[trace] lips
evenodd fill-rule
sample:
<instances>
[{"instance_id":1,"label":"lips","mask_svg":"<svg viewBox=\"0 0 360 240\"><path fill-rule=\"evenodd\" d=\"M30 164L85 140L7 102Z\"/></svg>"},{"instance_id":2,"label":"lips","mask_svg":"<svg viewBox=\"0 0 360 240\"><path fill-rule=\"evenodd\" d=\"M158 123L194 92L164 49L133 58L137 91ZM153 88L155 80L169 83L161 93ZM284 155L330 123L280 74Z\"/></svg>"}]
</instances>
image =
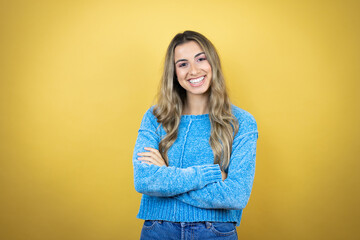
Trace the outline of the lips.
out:
<instances>
[{"instance_id":1,"label":"lips","mask_svg":"<svg viewBox=\"0 0 360 240\"><path fill-rule=\"evenodd\" d=\"M202 76L197 78L193 78L189 80L188 80L191 86L195 87L200 86L204 83L204 80L206 76Z\"/></svg>"}]
</instances>

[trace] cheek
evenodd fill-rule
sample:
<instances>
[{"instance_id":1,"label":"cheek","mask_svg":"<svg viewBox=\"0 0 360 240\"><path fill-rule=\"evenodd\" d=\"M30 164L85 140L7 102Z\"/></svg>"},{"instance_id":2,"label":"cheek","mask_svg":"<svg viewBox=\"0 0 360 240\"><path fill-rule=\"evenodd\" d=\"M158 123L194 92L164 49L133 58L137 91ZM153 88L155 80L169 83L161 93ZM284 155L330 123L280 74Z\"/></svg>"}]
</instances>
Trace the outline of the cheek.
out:
<instances>
[{"instance_id":1,"label":"cheek","mask_svg":"<svg viewBox=\"0 0 360 240\"><path fill-rule=\"evenodd\" d=\"M210 63L208 69L209 70L207 70L209 78L209 82L213 81L212 80L212 69L210 65Z\"/></svg>"},{"instance_id":2,"label":"cheek","mask_svg":"<svg viewBox=\"0 0 360 240\"><path fill-rule=\"evenodd\" d=\"M178 80L182 80L184 77L184 71L183 71L180 69L176 69L176 75Z\"/></svg>"},{"instance_id":3,"label":"cheek","mask_svg":"<svg viewBox=\"0 0 360 240\"><path fill-rule=\"evenodd\" d=\"M200 68L204 71L205 71L209 74L211 74L212 70L210 63L207 61L203 61L201 66Z\"/></svg>"},{"instance_id":4,"label":"cheek","mask_svg":"<svg viewBox=\"0 0 360 240\"><path fill-rule=\"evenodd\" d=\"M207 70L210 74L212 71L212 69L210 64L208 62L207 66Z\"/></svg>"},{"instance_id":5,"label":"cheek","mask_svg":"<svg viewBox=\"0 0 360 240\"><path fill-rule=\"evenodd\" d=\"M206 67L205 71L206 71L208 76L211 82L212 78L212 69L210 64L209 63Z\"/></svg>"}]
</instances>

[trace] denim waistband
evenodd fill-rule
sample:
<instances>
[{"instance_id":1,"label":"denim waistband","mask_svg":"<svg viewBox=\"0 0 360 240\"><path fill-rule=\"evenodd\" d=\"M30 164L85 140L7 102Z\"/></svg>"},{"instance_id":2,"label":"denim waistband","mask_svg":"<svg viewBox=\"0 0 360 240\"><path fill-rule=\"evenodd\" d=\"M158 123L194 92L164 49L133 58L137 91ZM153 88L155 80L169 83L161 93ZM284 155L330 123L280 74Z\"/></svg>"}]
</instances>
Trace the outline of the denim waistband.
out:
<instances>
[{"instance_id":1,"label":"denim waistband","mask_svg":"<svg viewBox=\"0 0 360 240\"><path fill-rule=\"evenodd\" d=\"M211 222L207 221L201 222L175 222L160 220L152 220L161 224L165 222L168 223L170 223L176 225L180 225L182 227L188 226L201 225L205 225L207 229L211 227L213 223L231 223L235 225L236 225L236 222Z\"/></svg>"}]
</instances>

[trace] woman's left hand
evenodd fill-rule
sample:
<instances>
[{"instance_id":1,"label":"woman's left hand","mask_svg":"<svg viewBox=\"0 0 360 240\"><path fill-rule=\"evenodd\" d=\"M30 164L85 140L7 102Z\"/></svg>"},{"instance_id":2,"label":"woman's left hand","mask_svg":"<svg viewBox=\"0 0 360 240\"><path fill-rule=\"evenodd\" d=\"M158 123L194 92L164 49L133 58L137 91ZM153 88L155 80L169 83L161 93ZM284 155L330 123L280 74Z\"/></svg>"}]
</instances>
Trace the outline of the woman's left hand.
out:
<instances>
[{"instance_id":1,"label":"woman's left hand","mask_svg":"<svg viewBox=\"0 0 360 240\"><path fill-rule=\"evenodd\" d=\"M141 157L137 159L145 163L160 166L166 166L166 164L159 151L156 149L148 147L146 147L143 149L150 151L148 152L143 152L136 154Z\"/></svg>"}]
</instances>

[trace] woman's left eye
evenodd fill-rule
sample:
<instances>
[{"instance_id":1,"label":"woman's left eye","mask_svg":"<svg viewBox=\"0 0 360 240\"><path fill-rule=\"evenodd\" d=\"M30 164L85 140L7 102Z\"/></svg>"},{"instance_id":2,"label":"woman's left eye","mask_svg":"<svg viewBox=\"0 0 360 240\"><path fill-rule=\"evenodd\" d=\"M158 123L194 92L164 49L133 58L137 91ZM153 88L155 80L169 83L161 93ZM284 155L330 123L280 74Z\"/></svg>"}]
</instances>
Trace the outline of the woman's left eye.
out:
<instances>
[{"instance_id":1,"label":"woman's left eye","mask_svg":"<svg viewBox=\"0 0 360 240\"><path fill-rule=\"evenodd\" d=\"M206 58L199 58L198 61L202 61L206 60Z\"/></svg>"}]
</instances>

